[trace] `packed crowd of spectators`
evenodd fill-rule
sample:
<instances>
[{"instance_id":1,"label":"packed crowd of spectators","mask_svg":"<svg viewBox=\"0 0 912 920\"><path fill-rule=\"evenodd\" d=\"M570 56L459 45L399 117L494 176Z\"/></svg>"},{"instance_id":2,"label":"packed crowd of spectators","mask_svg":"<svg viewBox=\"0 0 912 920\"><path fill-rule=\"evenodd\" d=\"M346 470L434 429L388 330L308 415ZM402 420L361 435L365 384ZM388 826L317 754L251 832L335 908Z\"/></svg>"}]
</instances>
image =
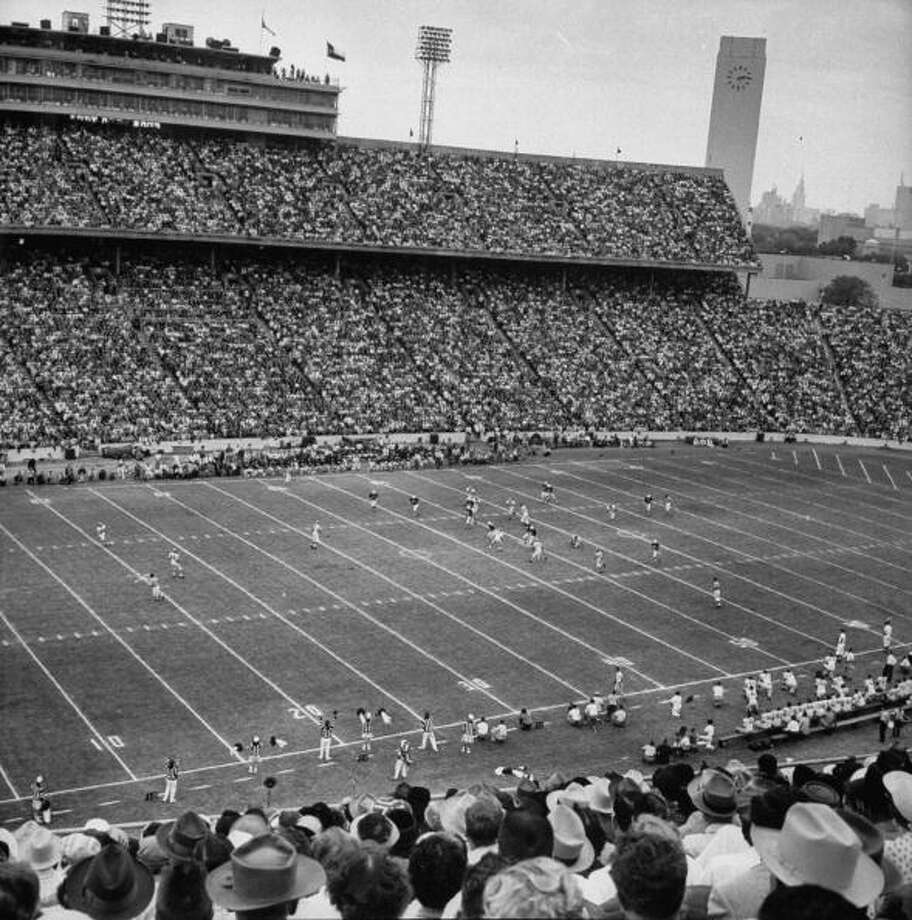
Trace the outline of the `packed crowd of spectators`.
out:
<instances>
[{"instance_id":1,"label":"packed crowd of spectators","mask_svg":"<svg viewBox=\"0 0 912 920\"><path fill-rule=\"evenodd\" d=\"M719 176L629 165L544 161L522 158L320 143L298 147L170 136L160 131L77 125L59 128L5 123L0 131L5 160L0 171L0 225L98 227L161 233L232 235L509 254L562 256L741 265L756 259L727 187Z\"/></svg>"},{"instance_id":2,"label":"packed crowd of spectators","mask_svg":"<svg viewBox=\"0 0 912 920\"><path fill-rule=\"evenodd\" d=\"M37 253L8 259L0 281L0 443L96 447L102 443L254 437L472 430L483 437L495 431L594 430L773 430L908 438L912 403L910 352L912 314L828 308L819 318L808 304L745 303L735 279L715 277L651 280L579 269L569 280L549 269L444 268L359 264L338 273L320 258L290 261L237 260L215 268L200 261L152 255L123 258L116 274L109 263Z\"/></svg>"},{"instance_id":3,"label":"packed crowd of spectators","mask_svg":"<svg viewBox=\"0 0 912 920\"><path fill-rule=\"evenodd\" d=\"M906 751L894 744L860 764L854 757L816 769L803 764L781 768L772 753L762 754L753 767L735 759L715 766L677 763L658 766L649 779L637 770L571 777L559 772L537 778L526 766L498 768L495 773L517 784L506 789L484 779L435 799L428 788L402 781L389 793L360 793L335 804L307 799L240 811L229 806L213 817L165 804L175 817L149 823L130 834L100 815L60 836L54 833L51 801L39 797L32 820L0 833L0 917L21 920L79 917L160 920L312 918L553 917L617 920L683 920L700 917L733 920L848 920L909 918L912 899L912 764Z\"/></svg>"}]
</instances>

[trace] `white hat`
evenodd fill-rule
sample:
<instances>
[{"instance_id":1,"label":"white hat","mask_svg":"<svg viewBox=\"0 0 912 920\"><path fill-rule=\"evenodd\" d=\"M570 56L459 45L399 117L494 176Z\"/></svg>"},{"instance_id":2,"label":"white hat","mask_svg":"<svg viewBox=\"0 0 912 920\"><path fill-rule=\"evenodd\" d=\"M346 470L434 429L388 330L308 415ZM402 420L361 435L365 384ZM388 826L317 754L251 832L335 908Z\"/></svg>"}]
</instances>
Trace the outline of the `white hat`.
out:
<instances>
[{"instance_id":1,"label":"white hat","mask_svg":"<svg viewBox=\"0 0 912 920\"><path fill-rule=\"evenodd\" d=\"M912 774L899 770L887 772L883 777L883 784L892 797L894 806L903 818L908 821L912 821Z\"/></svg>"},{"instance_id":2,"label":"white hat","mask_svg":"<svg viewBox=\"0 0 912 920\"><path fill-rule=\"evenodd\" d=\"M846 822L829 806L815 803L797 803L788 810L782 829L776 830L755 825L751 828L752 841L762 861L774 876L789 887L805 884L817 885L837 893L857 907L865 907L871 904L884 888L884 876L880 867L863 852L861 840Z\"/></svg>"}]
</instances>

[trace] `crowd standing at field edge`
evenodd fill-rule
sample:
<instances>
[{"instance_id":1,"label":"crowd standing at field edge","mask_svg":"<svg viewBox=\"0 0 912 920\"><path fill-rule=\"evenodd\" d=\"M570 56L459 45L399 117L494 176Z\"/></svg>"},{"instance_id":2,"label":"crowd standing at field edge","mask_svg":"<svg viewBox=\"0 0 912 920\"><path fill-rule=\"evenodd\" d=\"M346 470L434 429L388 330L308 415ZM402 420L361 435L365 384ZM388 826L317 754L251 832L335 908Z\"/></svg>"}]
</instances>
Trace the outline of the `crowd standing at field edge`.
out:
<instances>
[{"instance_id":1,"label":"crowd standing at field edge","mask_svg":"<svg viewBox=\"0 0 912 920\"><path fill-rule=\"evenodd\" d=\"M737 760L695 769L687 761L658 767L649 780L637 770L571 777L557 772L538 779L526 766L496 770L517 782L506 791L480 776L473 785L432 800L428 789L400 780L389 793L355 795L335 806L316 800L279 809L251 807L242 812L229 807L212 818L186 810L174 820L147 823L134 837L100 816L62 837L34 820L0 834L0 916L7 920L90 916L99 920L218 920L235 915L242 918L515 917L624 918L631 920L751 920L903 918L912 892L912 760L895 744L861 764L853 758L816 769L803 765L781 769L772 754L762 754L753 768Z\"/></svg>"}]
</instances>

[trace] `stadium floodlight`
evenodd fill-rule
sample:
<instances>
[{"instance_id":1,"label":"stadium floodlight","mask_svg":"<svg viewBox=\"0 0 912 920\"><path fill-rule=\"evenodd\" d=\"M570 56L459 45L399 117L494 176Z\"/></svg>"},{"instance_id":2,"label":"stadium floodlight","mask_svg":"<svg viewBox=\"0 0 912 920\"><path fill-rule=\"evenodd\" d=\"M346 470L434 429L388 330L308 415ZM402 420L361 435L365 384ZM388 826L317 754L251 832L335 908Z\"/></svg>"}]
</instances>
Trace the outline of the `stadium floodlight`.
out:
<instances>
[{"instance_id":1,"label":"stadium floodlight","mask_svg":"<svg viewBox=\"0 0 912 920\"><path fill-rule=\"evenodd\" d=\"M426 146L431 143L437 68L439 64L450 62L450 55L452 30L448 28L422 25L419 29L415 58L423 64L423 74L421 107L419 123L419 145Z\"/></svg>"}]
</instances>

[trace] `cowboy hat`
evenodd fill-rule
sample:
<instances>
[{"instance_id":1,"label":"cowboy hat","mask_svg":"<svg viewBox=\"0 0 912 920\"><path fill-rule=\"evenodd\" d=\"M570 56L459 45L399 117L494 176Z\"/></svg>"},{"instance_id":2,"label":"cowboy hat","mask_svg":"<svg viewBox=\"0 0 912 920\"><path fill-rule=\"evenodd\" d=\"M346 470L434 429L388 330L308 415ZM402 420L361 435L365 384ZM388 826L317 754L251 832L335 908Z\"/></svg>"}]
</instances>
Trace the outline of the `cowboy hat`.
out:
<instances>
[{"instance_id":1,"label":"cowboy hat","mask_svg":"<svg viewBox=\"0 0 912 920\"><path fill-rule=\"evenodd\" d=\"M553 810L558 804L563 803L571 805L576 804L589 805L589 798L588 787L583 786L575 782L570 782L566 787L552 790L546 794L546 804L549 812Z\"/></svg>"},{"instance_id":2,"label":"cowboy hat","mask_svg":"<svg viewBox=\"0 0 912 920\"><path fill-rule=\"evenodd\" d=\"M18 842L19 860L27 863L38 872L49 869L59 863L62 849L60 839L47 828L30 820L25 823L17 830L16 835Z\"/></svg>"},{"instance_id":3,"label":"cowboy hat","mask_svg":"<svg viewBox=\"0 0 912 920\"><path fill-rule=\"evenodd\" d=\"M213 902L231 911L252 910L298 899L314 893L324 885L326 878L323 868L316 860L297 854L290 842L274 834L265 834L253 838L232 852L230 861L212 871L206 878L206 890Z\"/></svg>"},{"instance_id":4,"label":"cowboy hat","mask_svg":"<svg viewBox=\"0 0 912 920\"><path fill-rule=\"evenodd\" d=\"M172 859L181 860L189 860L194 858L194 852L196 848L205 838L210 829L206 821L195 812L187 811L178 817L175 822L161 825L156 831L155 838L158 845L164 853Z\"/></svg>"},{"instance_id":5,"label":"cowboy hat","mask_svg":"<svg viewBox=\"0 0 912 920\"><path fill-rule=\"evenodd\" d=\"M883 784L892 797L894 807L906 821L912 821L912 775L904 771L895 770L886 773L883 777Z\"/></svg>"},{"instance_id":6,"label":"cowboy hat","mask_svg":"<svg viewBox=\"0 0 912 920\"><path fill-rule=\"evenodd\" d=\"M763 863L775 877L788 886L808 884L817 885L837 893L857 907L866 907L872 903L884 887L884 874L874 861L864 854L861 839L831 807L817 803L797 803L789 809L780 831L754 825L751 832L752 841Z\"/></svg>"},{"instance_id":7,"label":"cowboy hat","mask_svg":"<svg viewBox=\"0 0 912 920\"><path fill-rule=\"evenodd\" d=\"M97 920L129 920L138 916L151 901L154 891L154 880L150 871L132 857L125 848L115 843L110 843L102 847L97 855L84 860L72 867L62 886L63 898L66 907L82 912Z\"/></svg>"},{"instance_id":8,"label":"cowboy hat","mask_svg":"<svg viewBox=\"0 0 912 920\"><path fill-rule=\"evenodd\" d=\"M565 865L570 872L581 872L590 868L594 860L594 846L586 835L582 820L570 806L558 803L547 816L553 832L553 857Z\"/></svg>"},{"instance_id":9,"label":"cowboy hat","mask_svg":"<svg viewBox=\"0 0 912 920\"><path fill-rule=\"evenodd\" d=\"M589 786L585 787L587 795L587 804L590 809L595 812L608 815L613 814L613 800L611 792L611 782L606 778L596 778Z\"/></svg>"},{"instance_id":10,"label":"cowboy hat","mask_svg":"<svg viewBox=\"0 0 912 920\"><path fill-rule=\"evenodd\" d=\"M696 808L705 815L712 818L726 819L732 817L737 809L737 802L734 781L727 775L714 769L705 770L693 779L687 786L687 792Z\"/></svg>"}]
</instances>

